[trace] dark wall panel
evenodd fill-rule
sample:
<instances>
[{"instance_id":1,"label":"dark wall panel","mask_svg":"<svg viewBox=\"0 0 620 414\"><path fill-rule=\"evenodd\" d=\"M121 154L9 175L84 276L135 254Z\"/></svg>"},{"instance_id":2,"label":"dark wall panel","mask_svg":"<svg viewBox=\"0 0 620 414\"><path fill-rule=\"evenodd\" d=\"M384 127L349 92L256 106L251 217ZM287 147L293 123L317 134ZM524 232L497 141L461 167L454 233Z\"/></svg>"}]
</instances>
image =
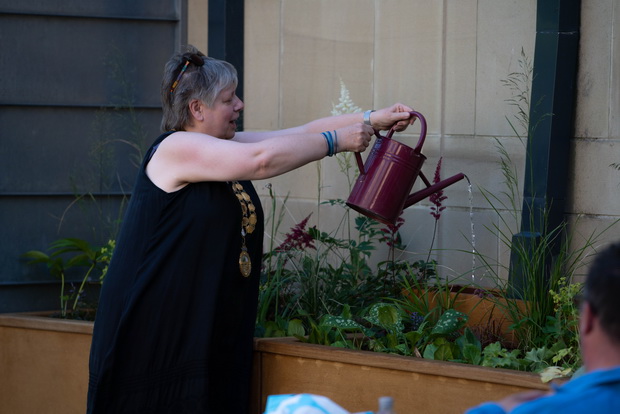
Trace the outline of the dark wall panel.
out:
<instances>
[{"instance_id":1,"label":"dark wall panel","mask_svg":"<svg viewBox=\"0 0 620 414\"><path fill-rule=\"evenodd\" d=\"M178 1L145 0L24 0L0 0L0 12L9 13L55 15L94 16L105 18L113 17L122 18L164 19L173 20L178 20Z\"/></svg>"},{"instance_id":2,"label":"dark wall panel","mask_svg":"<svg viewBox=\"0 0 620 414\"><path fill-rule=\"evenodd\" d=\"M0 65L3 81L0 85L0 102L24 105L56 105L101 106L118 102L121 97L130 92L136 106L160 106L159 88L163 66L175 45L175 23L167 21L141 21L18 15L0 15L0 38L2 54Z\"/></svg>"},{"instance_id":3,"label":"dark wall panel","mask_svg":"<svg viewBox=\"0 0 620 414\"><path fill-rule=\"evenodd\" d=\"M127 201L127 196L99 196L94 202L89 196L77 202L73 196L37 197L6 197L2 199L2 208L0 212L0 226L6 234L12 234L12 238L0 237L0 269L13 269L13 272L2 272L2 282L7 283L53 281L44 265L29 265L25 259L21 257L26 251L33 250L46 251L49 243L59 238L74 237L90 241L96 245L101 245L111 237L116 235L123 203Z\"/></svg>"},{"instance_id":4,"label":"dark wall panel","mask_svg":"<svg viewBox=\"0 0 620 414\"><path fill-rule=\"evenodd\" d=\"M155 108L149 109L120 110L83 107L45 107L6 106L0 108L0 193L11 194L45 193L46 194L83 192L129 191L136 171L137 158L141 158L140 153L134 146L142 148L154 140L159 132L161 111Z\"/></svg>"},{"instance_id":5,"label":"dark wall panel","mask_svg":"<svg viewBox=\"0 0 620 414\"><path fill-rule=\"evenodd\" d=\"M58 282L41 266L28 265L20 255L29 250L45 250L53 240L77 236L99 246L115 235L124 206L131 191L141 153L158 135L161 116L159 89L163 66L169 57L185 40L185 0L19 0L0 0L0 145L0 308L0 312L45 309L58 303Z\"/></svg>"}]
</instances>

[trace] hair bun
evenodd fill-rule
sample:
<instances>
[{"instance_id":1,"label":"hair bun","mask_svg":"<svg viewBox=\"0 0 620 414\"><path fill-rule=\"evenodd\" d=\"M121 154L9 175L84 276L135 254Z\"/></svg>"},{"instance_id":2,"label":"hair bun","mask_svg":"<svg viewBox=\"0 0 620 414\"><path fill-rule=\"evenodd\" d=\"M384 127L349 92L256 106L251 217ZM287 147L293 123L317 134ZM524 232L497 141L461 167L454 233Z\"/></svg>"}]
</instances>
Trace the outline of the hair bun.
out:
<instances>
[{"instance_id":1,"label":"hair bun","mask_svg":"<svg viewBox=\"0 0 620 414\"><path fill-rule=\"evenodd\" d=\"M199 66L199 67L204 65L204 61L203 57L197 54L189 54L191 55L187 56L187 60L191 61L194 65Z\"/></svg>"}]
</instances>

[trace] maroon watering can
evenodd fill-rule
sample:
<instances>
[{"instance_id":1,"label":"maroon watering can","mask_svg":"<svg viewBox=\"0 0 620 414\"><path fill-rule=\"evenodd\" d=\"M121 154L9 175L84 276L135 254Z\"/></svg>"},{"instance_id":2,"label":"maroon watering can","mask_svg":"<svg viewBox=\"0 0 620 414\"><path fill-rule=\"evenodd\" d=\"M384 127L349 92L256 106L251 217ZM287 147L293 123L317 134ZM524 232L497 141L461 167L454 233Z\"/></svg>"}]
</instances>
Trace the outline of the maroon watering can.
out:
<instances>
[{"instance_id":1,"label":"maroon watering can","mask_svg":"<svg viewBox=\"0 0 620 414\"><path fill-rule=\"evenodd\" d=\"M464 178L464 174L460 173L437 183L431 184L420 170L426 158L421 152L426 135L427 124L424 116L418 112L412 111L411 116L420 120L421 124L420 138L415 148L411 148L391 138L395 130L395 125L390 129L385 137L375 130L376 140L364 166L360 153L355 153L360 174L346 203L350 207L363 214L386 224L394 224L404 209L445 188ZM410 195L411 190L419 175L427 187Z\"/></svg>"}]
</instances>

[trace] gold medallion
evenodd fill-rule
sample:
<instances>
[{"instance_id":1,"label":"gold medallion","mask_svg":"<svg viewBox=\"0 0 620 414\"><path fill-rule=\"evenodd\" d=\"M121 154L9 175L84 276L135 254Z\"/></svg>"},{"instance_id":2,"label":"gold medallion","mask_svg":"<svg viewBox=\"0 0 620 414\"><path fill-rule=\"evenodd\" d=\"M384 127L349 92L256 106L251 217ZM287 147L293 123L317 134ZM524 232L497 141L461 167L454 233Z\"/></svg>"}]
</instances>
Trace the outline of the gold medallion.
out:
<instances>
[{"instance_id":1,"label":"gold medallion","mask_svg":"<svg viewBox=\"0 0 620 414\"><path fill-rule=\"evenodd\" d=\"M245 277L249 277L251 273L251 258L247 251L247 248L245 242L246 235L252 234L258 221L256 213L256 209L249 195L245 190L242 184L236 181L231 183L233 191L235 194L240 204L242 216L241 221L241 229L242 245L241 252L239 256L239 267L241 274Z\"/></svg>"},{"instance_id":2,"label":"gold medallion","mask_svg":"<svg viewBox=\"0 0 620 414\"><path fill-rule=\"evenodd\" d=\"M246 278L250 276L251 272L251 266L252 266L250 257L245 248L243 248L240 254L239 259L239 268L242 275Z\"/></svg>"}]
</instances>

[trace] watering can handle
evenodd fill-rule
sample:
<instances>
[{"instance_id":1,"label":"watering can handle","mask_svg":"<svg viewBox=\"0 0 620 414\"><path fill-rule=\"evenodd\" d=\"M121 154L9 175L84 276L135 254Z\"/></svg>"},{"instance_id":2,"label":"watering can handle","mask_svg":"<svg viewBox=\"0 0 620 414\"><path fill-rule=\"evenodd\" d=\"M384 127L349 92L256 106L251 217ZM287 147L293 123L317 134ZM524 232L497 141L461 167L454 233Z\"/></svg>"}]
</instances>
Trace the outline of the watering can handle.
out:
<instances>
[{"instance_id":1,"label":"watering can handle","mask_svg":"<svg viewBox=\"0 0 620 414\"><path fill-rule=\"evenodd\" d=\"M415 154L420 154L425 140L427 129L427 125L425 117L420 113L416 111L409 111L410 115L415 119L416 118L420 120L421 126L420 137L418 142L414 150ZM389 140L395 132L396 122L391 128L386 136ZM375 133L379 133L375 131Z\"/></svg>"},{"instance_id":2,"label":"watering can handle","mask_svg":"<svg viewBox=\"0 0 620 414\"><path fill-rule=\"evenodd\" d=\"M421 126L420 137L418 142L414 150L415 154L420 154L423 145L425 140L427 129L427 125L425 117L420 113L416 111L409 111L411 116L420 120ZM358 167L361 174L365 174L364 164L360 153L356 151L355 156ZM396 122L390 129L385 137L381 136L379 131L375 129L374 132L377 138L391 139L391 138L395 131Z\"/></svg>"},{"instance_id":3,"label":"watering can handle","mask_svg":"<svg viewBox=\"0 0 620 414\"><path fill-rule=\"evenodd\" d=\"M365 170L363 161L360 153L359 152L355 152L355 156L357 164L360 174L365 174ZM377 139L379 139L383 138L378 130L374 129L374 134L376 135ZM390 133L387 138L389 138L393 132L391 130Z\"/></svg>"},{"instance_id":4,"label":"watering can handle","mask_svg":"<svg viewBox=\"0 0 620 414\"><path fill-rule=\"evenodd\" d=\"M357 164L360 174L365 174L365 171L363 161L360 153L358 152L354 152Z\"/></svg>"}]
</instances>

